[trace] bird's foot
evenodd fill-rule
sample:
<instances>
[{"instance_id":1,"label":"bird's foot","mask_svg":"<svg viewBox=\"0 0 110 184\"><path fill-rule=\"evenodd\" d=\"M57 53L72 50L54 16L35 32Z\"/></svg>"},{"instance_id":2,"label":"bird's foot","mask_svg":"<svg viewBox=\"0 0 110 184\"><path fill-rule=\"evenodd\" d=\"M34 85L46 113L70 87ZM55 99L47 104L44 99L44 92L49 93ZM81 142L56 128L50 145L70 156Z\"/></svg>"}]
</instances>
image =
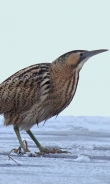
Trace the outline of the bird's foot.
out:
<instances>
[{"instance_id":1,"label":"bird's foot","mask_svg":"<svg viewBox=\"0 0 110 184\"><path fill-rule=\"evenodd\" d=\"M24 146L22 147L20 146L16 149L12 149L10 152L10 153L13 152L18 154L19 155L23 154L22 153L22 148L24 152L24 153L29 152L31 151L28 149L28 144L26 140L23 141Z\"/></svg>"},{"instance_id":2,"label":"bird's foot","mask_svg":"<svg viewBox=\"0 0 110 184\"><path fill-rule=\"evenodd\" d=\"M34 152L38 155L43 155L51 153L51 154L60 153L58 154L63 153L71 153L71 152L60 150L62 149L55 148L53 147L49 149L50 148L46 148L41 146L40 149L39 147L40 152Z\"/></svg>"}]
</instances>

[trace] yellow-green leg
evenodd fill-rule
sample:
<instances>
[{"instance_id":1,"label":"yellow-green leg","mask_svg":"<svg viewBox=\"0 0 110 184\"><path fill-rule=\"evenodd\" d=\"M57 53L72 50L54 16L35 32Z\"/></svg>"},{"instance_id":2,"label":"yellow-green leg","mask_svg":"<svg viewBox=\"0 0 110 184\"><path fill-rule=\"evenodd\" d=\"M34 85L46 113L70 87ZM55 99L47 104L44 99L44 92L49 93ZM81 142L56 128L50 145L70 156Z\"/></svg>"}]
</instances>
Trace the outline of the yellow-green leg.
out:
<instances>
[{"instance_id":1,"label":"yellow-green leg","mask_svg":"<svg viewBox=\"0 0 110 184\"><path fill-rule=\"evenodd\" d=\"M70 153L70 152L59 150L61 149L56 149L54 148L50 149L50 150L42 146L33 134L29 129L27 132L32 139L34 141L41 153Z\"/></svg>"},{"instance_id":2,"label":"yellow-green leg","mask_svg":"<svg viewBox=\"0 0 110 184\"><path fill-rule=\"evenodd\" d=\"M40 151L40 152L44 152L48 153L50 151L46 148L42 147L38 140L36 138L30 130L27 131L27 132L32 139L35 143Z\"/></svg>"},{"instance_id":3,"label":"yellow-green leg","mask_svg":"<svg viewBox=\"0 0 110 184\"><path fill-rule=\"evenodd\" d=\"M29 152L28 148L24 147L26 146L24 145L20 135L19 128L18 127L14 127L14 130L16 134L21 147L24 151L25 152Z\"/></svg>"}]
</instances>

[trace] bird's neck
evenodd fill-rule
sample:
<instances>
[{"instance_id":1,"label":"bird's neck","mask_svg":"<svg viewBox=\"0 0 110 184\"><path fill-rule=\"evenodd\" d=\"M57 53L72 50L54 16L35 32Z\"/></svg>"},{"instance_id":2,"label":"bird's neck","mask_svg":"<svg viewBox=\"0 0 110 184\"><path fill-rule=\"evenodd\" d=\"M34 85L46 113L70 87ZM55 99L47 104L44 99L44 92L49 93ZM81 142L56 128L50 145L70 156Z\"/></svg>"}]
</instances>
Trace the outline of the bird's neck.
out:
<instances>
[{"instance_id":1,"label":"bird's neck","mask_svg":"<svg viewBox=\"0 0 110 184\"><path fill-rule=\"evenodd\" d=\"M55 95L57 100L53 103L58 103L60 104L58 108L56 110L56 114L58 114L69 105L73 98L75 94L79 78L79 71L77 70L73 70L69 67L65 66L64 67L60 67L60 65L57 69L55 66L53 66L52 71L52 76L53 74L52 79L53 77L52 81L54 81L54 87Z\"/></svg>"},{"instance_id":2,"label":"bird's neck","mask_svg":"<svg viewBox=\"0 0 110 184\"><path fill-rule=\"evenodd\" d=\"M59 62L53 62L51 66L52 73L53 77L57 78L55 80L65 81L69 80L72 76L74 72L72 68L69 66L65 64L63 64Z\"/></svg>"},{"instance_id":3,"label":"bird's neck","mask_svg":"<svg viewBox=\"0 0 110 184\"><path fill-rule=\"evenodd\" d=\"M60 91L60 92L65 94L63 95L67 95L67 96L65 96L66 99L67 97L68 96L70 98L72 98L74 96L77 86L79 78L79 69L74 69L67 65L59 65L61 64L57 65L56 62L54 66L53 64L51 70L53 71L51 72L52 74L53 81L55 81L55 85L56 91Z\"/></svg>"}]
</instances>

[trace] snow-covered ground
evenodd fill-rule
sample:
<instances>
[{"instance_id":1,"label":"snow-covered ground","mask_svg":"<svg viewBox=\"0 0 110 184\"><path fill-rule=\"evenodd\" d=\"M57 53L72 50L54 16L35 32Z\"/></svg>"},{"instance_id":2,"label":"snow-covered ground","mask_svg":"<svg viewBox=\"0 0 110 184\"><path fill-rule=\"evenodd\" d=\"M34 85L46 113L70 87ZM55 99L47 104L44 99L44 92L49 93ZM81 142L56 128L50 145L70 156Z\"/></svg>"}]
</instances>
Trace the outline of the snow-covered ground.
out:
<instances>
[{"instance_id":1,"label":"snow-covered ground","mask_svg":"<svg viewBox=\"0 0 110 184\"><path fill-rule=\"evenodd\" d=\"M19 146L17 139L12 126L7 127L3 126L3 118L4 117L0 116L0 184L10 183L13 184L25 183L30 184L34 183L43 184L56 184L57 181L61 184L110 184L110 117L90 117L82 116L78 117L72 116L58 116L56 119L52 118L46 122L43 127L43 123L39 124L39 127L35 126L31 129L34 134L38 139L43 146L51 146L58 147L64 150L71 152L67 154L51 154L39 157L27 157L27 155L17 156L19 155L11 155L17 161L15 162L12 160L8 160L8 155L10 150ZM28 141L29 149L34 152L38 150L35 145L29 137L25 131L21 131L22 138Z\"/></svg>"}]
</instances>

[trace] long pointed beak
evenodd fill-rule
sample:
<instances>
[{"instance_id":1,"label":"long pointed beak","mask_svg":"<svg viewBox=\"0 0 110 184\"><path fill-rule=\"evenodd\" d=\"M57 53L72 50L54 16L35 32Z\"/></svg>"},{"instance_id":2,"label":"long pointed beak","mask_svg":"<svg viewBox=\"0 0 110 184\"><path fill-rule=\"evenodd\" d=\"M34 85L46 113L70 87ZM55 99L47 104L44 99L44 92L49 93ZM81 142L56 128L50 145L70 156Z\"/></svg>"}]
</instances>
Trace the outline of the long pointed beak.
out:
<instances>
[{"instance_id":1,"label":"long pointed beak","mask_svg":"<svg viewBox=\"0 0 110 184\"><path fill-rule=\"evenodd\" d=\"M84 52L84 57L87 58L89 58L93 56L101 53L104 52L109 51L106 49L102 49L98 50L88 51L85 53Z\"/></svg>"}]
</instances>

